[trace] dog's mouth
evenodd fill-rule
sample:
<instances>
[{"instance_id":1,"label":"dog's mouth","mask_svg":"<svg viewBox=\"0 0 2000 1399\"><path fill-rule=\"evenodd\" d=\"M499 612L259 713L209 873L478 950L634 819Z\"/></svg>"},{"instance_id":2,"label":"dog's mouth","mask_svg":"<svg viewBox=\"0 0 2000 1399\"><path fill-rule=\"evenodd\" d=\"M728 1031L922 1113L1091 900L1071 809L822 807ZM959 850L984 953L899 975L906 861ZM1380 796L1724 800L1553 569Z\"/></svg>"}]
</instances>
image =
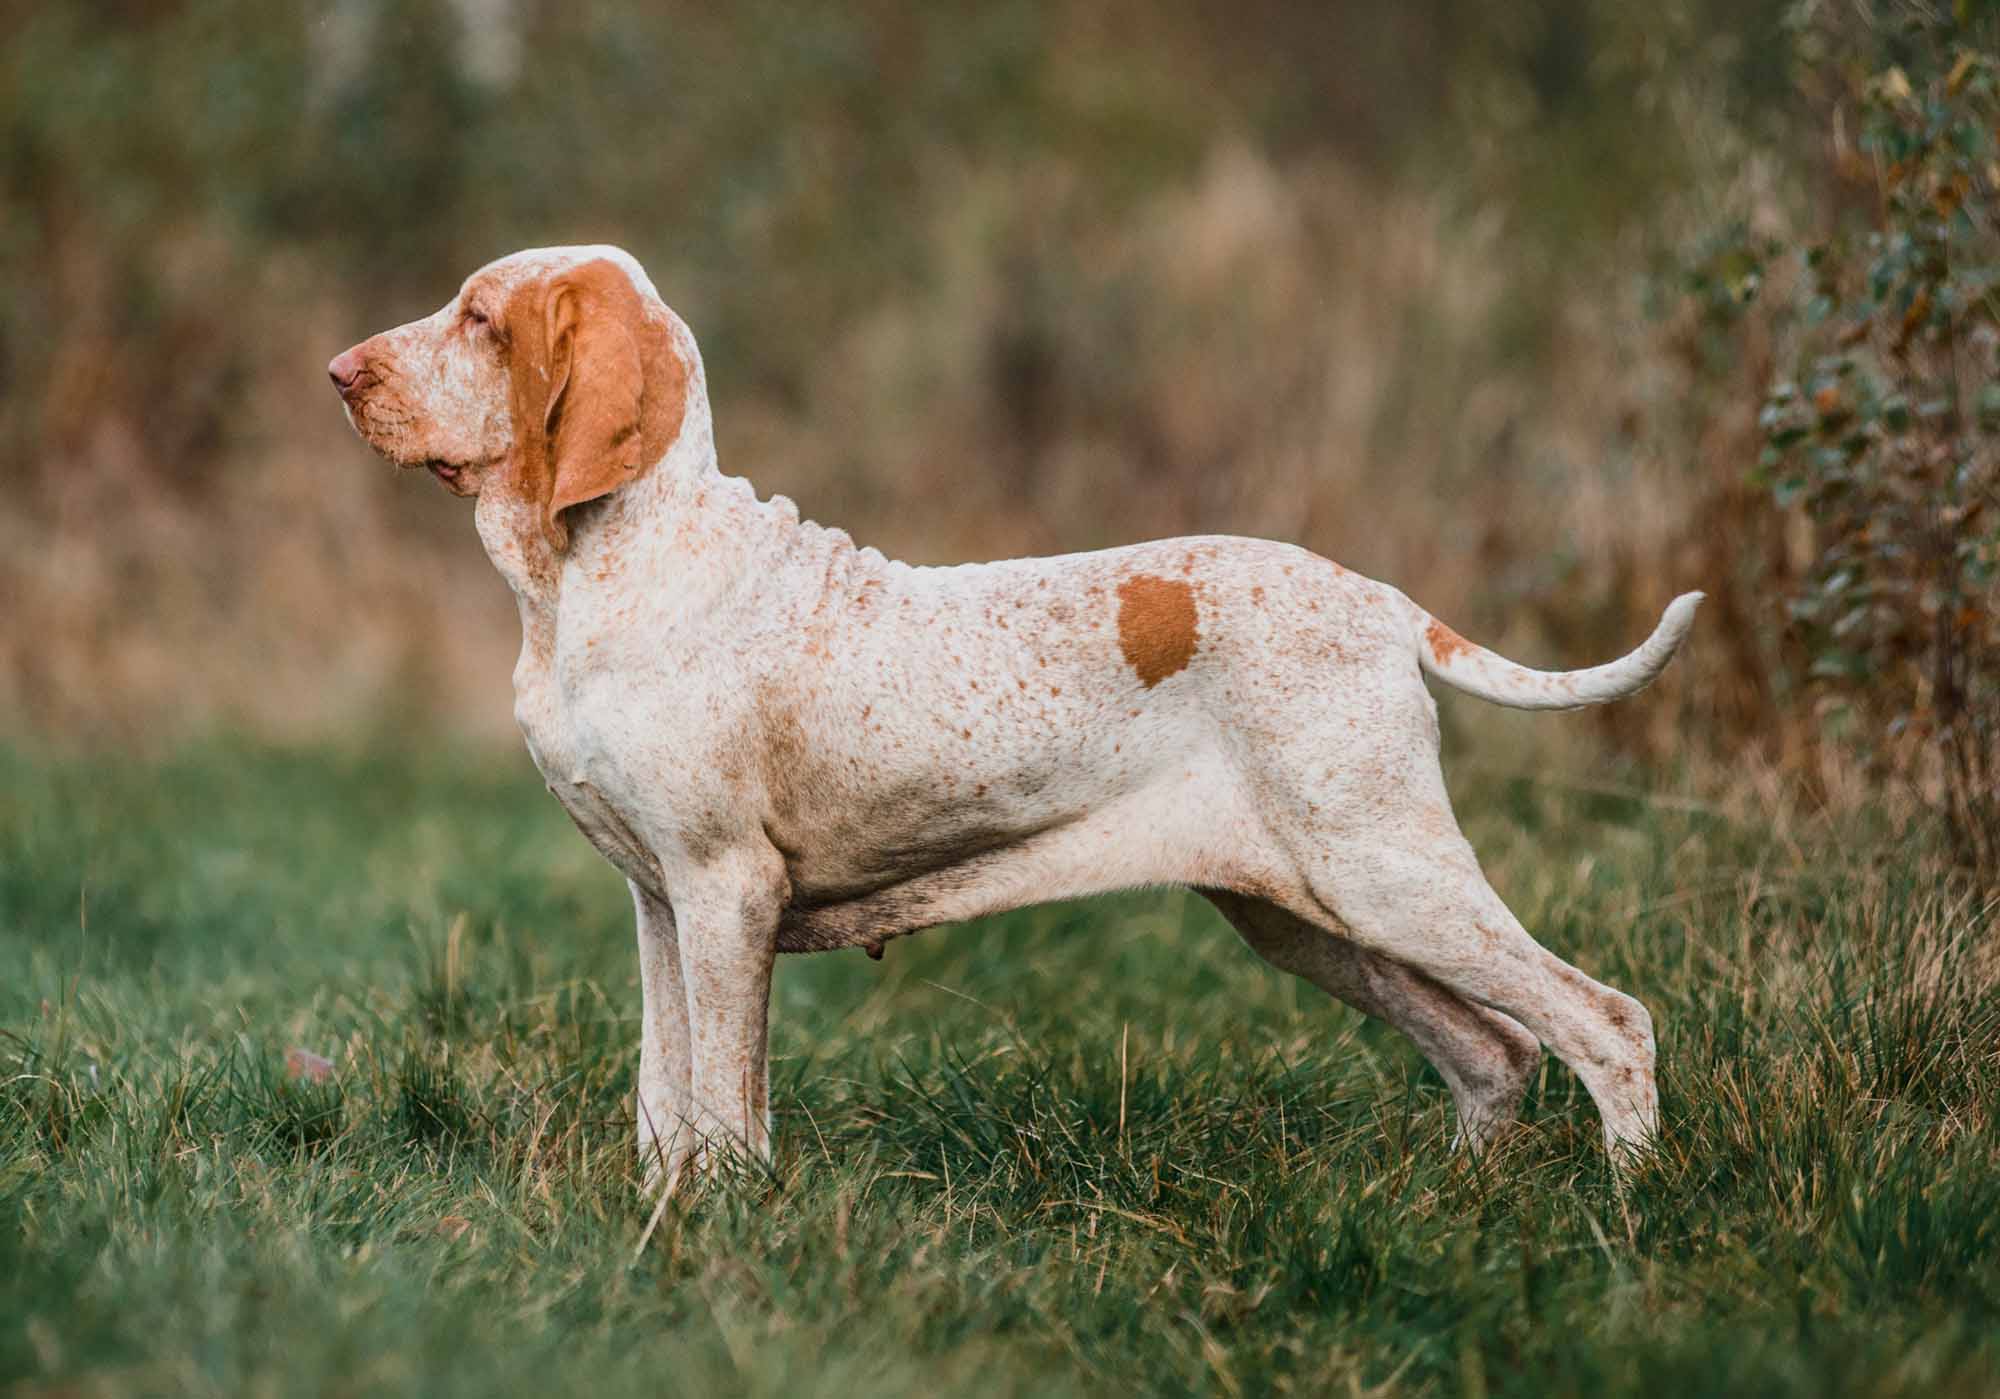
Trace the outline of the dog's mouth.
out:
<instances>
[{"instance_id":1,"label":"dog's mouth","mask_svg":"<svg viewBox=\"0 0 2000 1399\"><path fill-rule=\"evenodd\" d=\"M441 457L428 457L406 462L407 469L420 469L428 471L453 495L466 497L477 494L481 478L481 469L486 464L478 460L451 460Z\"/></svg>"}]
</instances>

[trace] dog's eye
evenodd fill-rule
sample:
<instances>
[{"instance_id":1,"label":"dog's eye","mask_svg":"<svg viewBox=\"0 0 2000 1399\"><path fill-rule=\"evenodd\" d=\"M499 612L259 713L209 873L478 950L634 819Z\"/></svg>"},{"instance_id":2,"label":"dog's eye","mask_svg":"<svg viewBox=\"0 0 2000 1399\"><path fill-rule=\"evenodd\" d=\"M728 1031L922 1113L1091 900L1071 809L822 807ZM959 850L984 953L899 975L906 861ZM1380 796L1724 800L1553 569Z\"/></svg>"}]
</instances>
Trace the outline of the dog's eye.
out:
<instances>
[{"instance_id":1,"label":"dog's eye","mask_svg":"<svg viewBox=\"0 0 2000 1399\"><path fill-rule=\"evenodd\" d=\"M499 329L489 318L486 312L475 304L468 304L462 307L460 325L470 333L482 334L497 340L499 336Z\"/></svg>"}]
</instances>

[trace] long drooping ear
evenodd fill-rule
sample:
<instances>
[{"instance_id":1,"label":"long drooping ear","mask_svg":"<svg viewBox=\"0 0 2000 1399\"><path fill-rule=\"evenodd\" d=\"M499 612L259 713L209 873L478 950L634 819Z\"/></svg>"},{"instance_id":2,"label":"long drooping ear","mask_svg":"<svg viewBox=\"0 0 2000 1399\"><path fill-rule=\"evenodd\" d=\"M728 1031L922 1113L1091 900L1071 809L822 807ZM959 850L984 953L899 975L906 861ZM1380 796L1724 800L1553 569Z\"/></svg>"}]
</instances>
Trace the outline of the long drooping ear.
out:
<instances>
[{"instance_id":1,"label":"long drooping ear","mask_svg":"<svg viewBox=\"0 0 2000 1399\"><path fill-rule=\"evenodd\" d=\"M524 485L542 505L542 521L551 545L560 553L569 543L561 512L619 489L660 457L678 434L684 410L686 369L672 346L664 315L650 311L624 272L609 261L595 261L551 279L543 289L538 326L532 313L521 316L529 335L516 334L514 370L517 431L525 435Z\"/></svg>"}]
</instances>

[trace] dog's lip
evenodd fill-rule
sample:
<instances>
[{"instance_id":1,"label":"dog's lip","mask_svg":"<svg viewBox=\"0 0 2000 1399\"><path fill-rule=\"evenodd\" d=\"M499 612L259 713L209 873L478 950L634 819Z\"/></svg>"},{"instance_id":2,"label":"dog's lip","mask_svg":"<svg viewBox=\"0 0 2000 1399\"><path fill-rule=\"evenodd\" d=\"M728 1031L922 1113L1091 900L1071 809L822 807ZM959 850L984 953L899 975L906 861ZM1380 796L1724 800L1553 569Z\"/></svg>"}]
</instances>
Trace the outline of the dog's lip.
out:
<instances>
[{"instance_id":1,"label":"dog's lip","mask_svg":"<svg viewBox=\"0 0 2000 1399\"><path fill-rule=\"evenodd\" d=\"M439 479L447 484L456 484L463 470L463 465L448 462L441 459L433 458L422 461L421 466L430 471Z\"/></svg>"}]
</instances>

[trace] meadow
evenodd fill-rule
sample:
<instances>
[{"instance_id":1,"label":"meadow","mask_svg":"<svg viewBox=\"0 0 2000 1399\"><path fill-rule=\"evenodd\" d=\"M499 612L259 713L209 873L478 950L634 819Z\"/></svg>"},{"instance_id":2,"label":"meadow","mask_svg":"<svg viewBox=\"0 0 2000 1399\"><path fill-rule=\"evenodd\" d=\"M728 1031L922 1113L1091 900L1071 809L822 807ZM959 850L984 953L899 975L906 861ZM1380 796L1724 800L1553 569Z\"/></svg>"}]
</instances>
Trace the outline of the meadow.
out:
<instances>
[{"instance_id":1,"label":"meadow","mask_svg":"<svg viewBox=\"0 0 2000 1399\"><path fill-rule=\"evenodd\" d=\"M2000 454L2000 10L1906 0L1438 0L1213 6L1186 0L1005 0L958 6L165 0L1 8L0 253L0 1320L0 1395L1105 1394L1980 1396L2000 1394L2000 942L1993 870L1926 829L1954 810L2000 828L1970 737L2000 763L2000 569L1992 487ZM1564 722L1442 699L1448 778L1493 883L1544 943L1649 1005L1659 1029L1665 1134L1621 1189L1574 1076L1546 1058L1517 1133L1478 1161L1452 1155L1447 1091L1402 1039L1260 963L1198 897L1149 890L779 965L773 1029L776 1164L689 1192L649 1226L630 1120L640 1002L628 896L541 788L510 717L516 613L458 501L371 458L340 415L324 367L347 344L437 306L469 271L510 248L603 239L627 245L700 337L723 468L912 563L1054 553L1190 532L1289 539L1405 589L1466 634L1532 664L1579 665L1627 650L1681 590L1710 594L1690 651L1644 699Z\"/></svg>"},{"instance_id":2,"label":"meadow","mask_svg":"<svg viewBox=\"0 0 2000 1399\"><path fill-rule=\"evenodd\" d=\"M1546 1059L1517 1134L1479 1162L1451 1156L1448 1094L1401 1039L1259 963L1200 900L1169 890L1048 908L894 943L880 964L856 952L782 961L774 1011L775 1170L694 1191L647 1238L628 1113L638 1048L636 975L627 898L514 751L372 743L303 749L215 739L150 758L0 751L0 1390L13 1394L747 1394L1988 1395L2000 1388L2000 967L1991 914L1932 876L1921 845L1807 818L1750 777L1715 798L1454 764L1455 796L1495 884L1548 945L1646 1001L1660 1025L1664 1140L1622 1192L1610 1177L1591 1107L1568 1070ZM287 1072L295 1047L332 1061L324 1082Z\"/></svg>"}]
</instances>

